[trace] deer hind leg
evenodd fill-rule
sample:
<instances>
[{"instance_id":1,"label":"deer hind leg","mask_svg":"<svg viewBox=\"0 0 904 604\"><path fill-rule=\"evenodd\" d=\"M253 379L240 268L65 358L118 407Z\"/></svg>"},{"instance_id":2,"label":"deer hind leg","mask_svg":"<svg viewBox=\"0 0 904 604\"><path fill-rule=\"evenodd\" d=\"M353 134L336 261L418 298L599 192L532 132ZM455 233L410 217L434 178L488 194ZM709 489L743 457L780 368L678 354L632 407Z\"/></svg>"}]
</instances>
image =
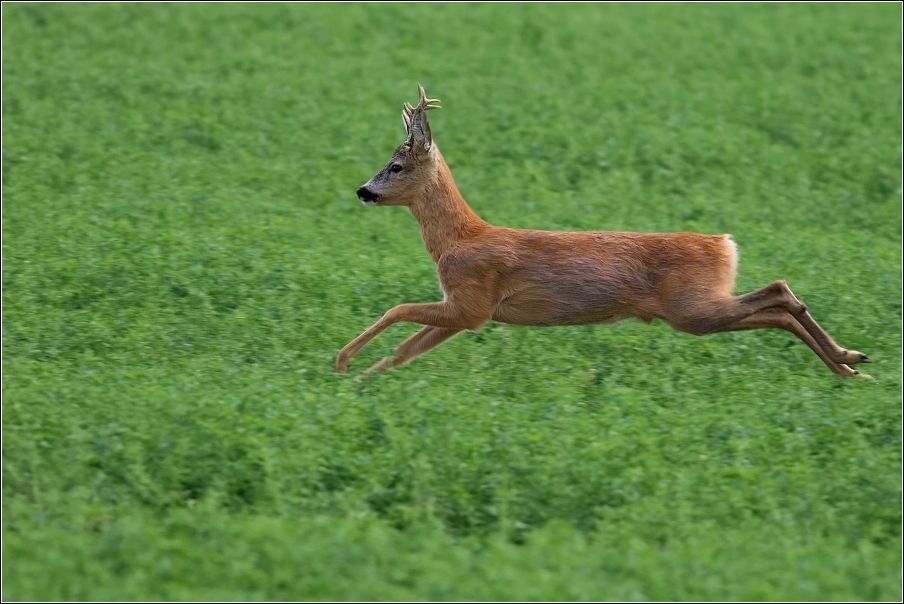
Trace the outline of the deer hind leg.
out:
<instances>
[{"instance_id":1,"label":"deer hind leg","mask_svg":"<svg viewBox=\"0 0 904 604\"><path fill-rule=\"evenodd\" d=\"M833 372L843 377L852 377L857 376L859 372L850 368L847 364L836 362L829 354L789 311L780 307L773 307L758 311L749 316L719 328L715 331L720 332L773 328L783 329L792 333L804 342L810 349L814 351Z\"/></svg>"},{"instance_id":2,"label":"deer hind leg","mask_svg":"<svg viewBox=\"0 0 904 604\"><path fill-rule=\"evenodd\" d=\"M394 351L396 356L386 357L365 371L361 377L376 372L382 372L387 369L401 365L410 361L415 357L439 345L462 331L462 329L427 326L422 329L407 339Z\"/></svg>"},{"instance_id":3,"label":"deer hind leg","mask_svg":"<svg viewBox=\"0 0 904 604\"><path fill-rule=\"evenodd\" d=\"M804 304L799 301L784 281L777 281L762 289L772 288L779 291L779 299L784 303L777 305L787 309L797 321L812 337L835 363L851 365L863 362L869 362L868 356L858 351L844 348L838 345L820 325L812 317ZM743 301L747 296L752 296L763 290L758 290L735 298L739 301Z\"/></svg>"},{"instance_id":4,"label":"deer hind leg","mask_svg":"<svg viewBox=\"0 0 904 604\"><path fill-rule=\"evenodd\" d=\"M870 362L869 357L865 353L850 349L846 349L838 345L818 324L812 317L806 309L794 317L820 344L836 362L850 365L862 362Z\"/></svg>"},{"instance_id":5,"label":"deer hind leg","mask_svg":"<svg viewBox=\"0 0 904 604\"><path fill-rule=\"evenodd\" d=\"M699 335L736 329L755 329L761 320L772 322L762 327L775 327L789 330L806 342L837 374L849 377L859 374L846 366L868 360L865 354L840 347L816 322L808 312L807 307L796 298L784 281L776 281L766 286L742 296L711 299L696 303L679 300L677 316L667 320L676 329ZM740 321L753 317L762 311L775 308L784 310L795 322L791 323L779 315L764 314L745 323ZM803 338L804 333L809 337Z\"/></svg>"}]
</instances>

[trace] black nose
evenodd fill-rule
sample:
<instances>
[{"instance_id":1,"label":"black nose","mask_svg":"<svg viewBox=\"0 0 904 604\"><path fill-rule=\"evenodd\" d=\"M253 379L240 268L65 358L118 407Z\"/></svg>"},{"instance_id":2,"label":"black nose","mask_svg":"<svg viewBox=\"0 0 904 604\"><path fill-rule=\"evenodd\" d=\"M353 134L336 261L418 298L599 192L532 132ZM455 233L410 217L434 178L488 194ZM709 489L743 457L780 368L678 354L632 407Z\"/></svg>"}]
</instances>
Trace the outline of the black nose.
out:
<instances>
[{"instance_id":1,"label":"black nose","mask_svg":"<svg viewBox=\"0 0 904 604\"><path fill-rule=\"evenodd\" d=\"M379 195L372 192L365 187L362 187L357 190L357 195L361 201L376 201L379 197Z\"/></svg>"}]
</instances>

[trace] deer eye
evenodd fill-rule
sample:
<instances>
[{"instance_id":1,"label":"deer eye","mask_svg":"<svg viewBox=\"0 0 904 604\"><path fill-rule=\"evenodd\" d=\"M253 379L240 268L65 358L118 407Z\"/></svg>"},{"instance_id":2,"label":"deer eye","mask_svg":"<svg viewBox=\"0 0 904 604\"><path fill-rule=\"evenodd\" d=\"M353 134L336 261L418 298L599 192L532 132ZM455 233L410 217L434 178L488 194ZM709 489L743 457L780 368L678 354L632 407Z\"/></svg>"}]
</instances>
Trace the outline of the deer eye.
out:
<instances>
[{"instance_id":1,"label":"deer eye","mask_svg":"<svg viewBox=\"0 0 904 604\"><path fill-rule=\"evenodd\" d=\"M401 172L403 169L402 165L397 164L393 164L390 168L390 172L393 173L397 173Z\"/></svg>"}]
</instances>

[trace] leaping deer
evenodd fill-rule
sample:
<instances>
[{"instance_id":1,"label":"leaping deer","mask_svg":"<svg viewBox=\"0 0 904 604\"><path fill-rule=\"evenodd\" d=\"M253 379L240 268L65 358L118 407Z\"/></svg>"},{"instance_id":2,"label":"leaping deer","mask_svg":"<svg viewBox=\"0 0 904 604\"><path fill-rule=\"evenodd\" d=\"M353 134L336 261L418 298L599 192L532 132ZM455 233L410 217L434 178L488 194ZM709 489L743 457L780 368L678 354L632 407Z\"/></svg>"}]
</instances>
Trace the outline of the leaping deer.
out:
<instances>
[{"instance_id":1,"label":"leaping deer","mask_svg":"<svg viewBox=\"0 0 904 604\"><path fill-rule=\"evenodd\" d=\"M428 98L419 84L419 105L403 104L402 116L408 139L396 149L387 165L356 191L366 206L407 206L419 224L424 244L435 263L444 297L443 302L403 304L391 308L376 323L339 351L335 370L346 373L349 362L361 348L389 326L403 321L425 326L401 344L393 356L382 359L361 376L403 364L465 330L475 330L489 320L524 326L576 325L613 322L633 317L647 323L658 317L676 330L698 335L741 330L775 328L790 331L812 349L833 372L843 377L867 377L849 366L869 359L864 353L842 348L820 327L782 279L741 296L733 296L737 265L737 247L730 235L711 236L693 233L565 232L514 229L490 225L475 214L462 197L448 167L433 140L426 112L438 107L439 100Z\"/></svg>"}]
</instances>

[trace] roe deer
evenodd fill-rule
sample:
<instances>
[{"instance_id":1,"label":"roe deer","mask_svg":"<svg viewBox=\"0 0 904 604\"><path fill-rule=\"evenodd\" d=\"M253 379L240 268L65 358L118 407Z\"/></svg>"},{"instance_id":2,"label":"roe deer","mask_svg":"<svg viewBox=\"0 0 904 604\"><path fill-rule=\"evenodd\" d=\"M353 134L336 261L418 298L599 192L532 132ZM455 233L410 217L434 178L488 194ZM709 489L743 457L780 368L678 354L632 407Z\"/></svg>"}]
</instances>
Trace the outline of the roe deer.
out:
<instances>
[{"instance_id":1,"label":"roe deer","mask_svg":"<svg viewBox=\"0 0 904 604\"><path fill-rule=\"evenodd\" d=\"M648 323L657 317L677 330L696 335L749 329L776 328L792 332L813 350L832 371L843 377L865 376L849 366L869 359L865 354L840 347L817 323L782 280L746 294L733 297L737 264L736 245L729 235L712 236L692 233L558 232L504 228L490 225L475 214L462 197L438 148L434 145L426 111L437 107L438 99L428 99L420 84L418 106L403 104L402 116L408 139L396 149L387 165L356 191L366 206L407 206L419 225L425 246L435 263L444 297L443 302L399 305L390 309L376 323L339 351L335 370L345 372L352 357L373 338L395 322L411 322L425 326L395 349L396 356L384 358L361 375L401 365L462 331L476 329L489 320L524 326L574 325L613 322L632 317Z\"/></svg>"}]
</instances>

